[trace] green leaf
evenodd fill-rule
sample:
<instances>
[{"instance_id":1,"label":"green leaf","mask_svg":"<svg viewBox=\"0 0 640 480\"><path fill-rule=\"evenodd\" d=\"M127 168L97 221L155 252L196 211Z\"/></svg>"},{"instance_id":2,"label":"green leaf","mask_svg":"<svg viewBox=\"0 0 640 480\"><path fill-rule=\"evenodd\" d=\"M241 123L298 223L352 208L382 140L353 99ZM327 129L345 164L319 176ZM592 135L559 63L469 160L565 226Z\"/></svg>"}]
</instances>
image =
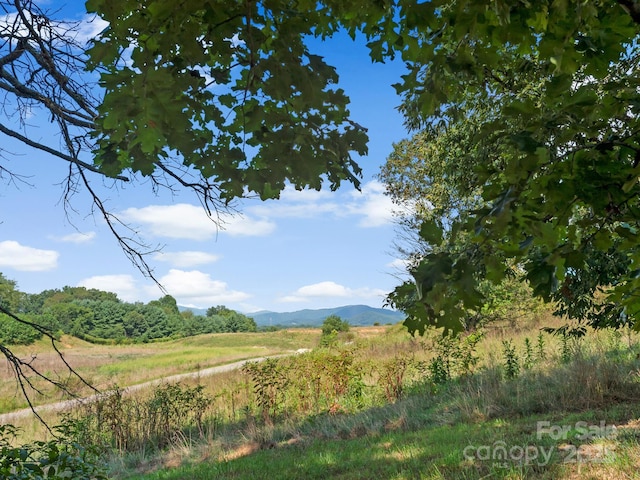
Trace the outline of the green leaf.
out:
<instances>
[{"instance_id":1,"label":"green leaf","mask_svg":"<svg viewBox=\"0 0 640 480\"><path fill-rule=\"evenodd\" d=\"M443 234L442 229L435 220L424 220L420 228L420 237L427 243L431 245L438 245L442 242L443 238Z\"/></svg>"}]
</instances>

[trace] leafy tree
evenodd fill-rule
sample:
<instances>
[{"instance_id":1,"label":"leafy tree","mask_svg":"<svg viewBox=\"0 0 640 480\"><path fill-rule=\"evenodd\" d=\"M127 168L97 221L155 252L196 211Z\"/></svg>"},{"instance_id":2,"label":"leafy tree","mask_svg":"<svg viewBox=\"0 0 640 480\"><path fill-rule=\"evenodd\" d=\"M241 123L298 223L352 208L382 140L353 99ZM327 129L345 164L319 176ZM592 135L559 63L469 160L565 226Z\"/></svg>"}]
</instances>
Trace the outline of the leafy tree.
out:
<instances>
[{"instance_id":1,"label":"leafy tree","mask_svg":"<svg viewBox=\"0 0 640 480\"><path fill-rule=\"evenodd\" d=\"M138 309L132 309L126 313L122 320L122 324L126 338L133 339L141 338L149 328L149 326L146 318Z\"/></svg>"},{"instance_id":2,"label":"leafy tree","mask_svg":"<svg viewBox=\"0 0 640 480\"><path fill-rule=\"evenodd\" d=\"M16 282L7 278L0 272L0 305L6 308L11 309L17 309L20 299L20 293L17 289L17 285Z\"/></svg>"},{"instance_id":3,"label":"leafy tree","mask_svg":"<svg viewBox=\"0 0 640 480\"><path fill-rule=\"evenodd\" d=\"M228 332L232 333L239 332L257 332L257 325L253 318L232 310L225 306L220 305L208 308L206 313L207 317L214 320L217 316L219 320L216 323L220 322L218 331L223 332Z\"/></svg>"},{"instance_id":4,"label":"leafy tree","mask_svg":"<svg viewBox=\"0 0 640 480\"><path fill-rule=\"evenodd\" d=\"M7 345L27 345L31 344L42 337L42 332L34 329L30 325L14 321L13 319L4 314L0 314L0 343ZM26 317L25 320L32 322L34 319Z\"/></svg>"},{"instance_id":5,"label":"leafy tree","mask_svg":"<svg viewBox=\"0 0 640 480\"><path fill-rule=\"evenodd\" d=\"M181 315L177 305L175 298L170 295L165 295L160 299L149 302L149 306L157 306L161 308L169 315Z\"/></svg>"},{"instance_id":6,"label":"leafy tree","mask_svg":"<svg viewBox=\"0 0 640 480\"><path fill-rule=\"evenodd\" d=\"M94 321L94 313L89 307L76 304L77 303L57 303L47 308L46 313L52 316L54 320L53 323L57 329L67 334L82 337L85 333L89 333L93 329Z\"/></svg>"},{"instance_id":7,"label":"leafy tree","mask_svg":"<svg viewBox=\"0 0 640 480\"><path fill-rule=\"evenodd\" d=\"M328 335L334 332L347 332L351 329L349 323L337 315L330 315L323 321L322 328L322 335Z\"/></svg>"},{"instance_id":8,"label":"leafy tree","mask_svg":"<svg viewBox=\"0 0 640 480\"><path fill-rule=\"evenodd\" d=\"M416 269L424 258L440 258L447 253L473 251L473 244L468 233L452 230L452 225L483 205L482 186L477 184L475 170L499 161L500 155L491 135L478 135L483 126L493 115L494 104L486 105L469 97L466 107L467 115L454 124L430 125L410 138L397 143L380 172L379 178L385 185L387 193L395 203L404 207L395 211L399 222L401 235L396 245L400 254L405 257L410 269ZM483 297L483 302L464 309L459 321L462 327L468 330L475 329L479 324L495 320L507 320L511 322L533 318L542 311L541 301L533 297L531 289L523 283L525 273L519 265L507 264L504 278L494 283L486 279L486 270L481 267L475 272L477 293ZM398 307L404 303L410 310L416 303L416 290L413 282L408 282L391 297ZM474 291L470 288L464 295Z\"/></svg>"},{"instance_id":9,"label":"leafy tree","mask_svg":"<svg viewBox=\"0 0 640 480\"><path fill-rule=\"evenodd\" d=\"M229 2L224 0L185 3L178 8L172 3L153 1L140 5L125 1L89 0L86 7L110 23L89 51L91 68L102 68L101 85L105 90L96 123L96 163L104 174L116 176L131 169L147 175L168 170L175 159L198 172L225 202L245 195L245 188L264 199L277 197L288 181L297 188L320 189L324 176L335 189L345 179L357 185L360 170L350 157L350 152L365 153L367 137L362 129L348 118L348 98L342 90L333 86L338 80L337 73L318 56L310 53L304 42L305 36L335 32L339 25L330 15L332 9L309 2ZM123 52L132 48L130 59L123 59Z\"/></svg>"},{"instance_id":10,"label":"leafy tree","mask_svg":"<svg viewBox=\"0 0 640 480\"><path fill-rule=\"evenodd\" d=\"M640 259L636 235L640 218L638 172L640 153L637 103L640 9L635 2L538 2L517 5L504 1L489 4L460 0L443 7L439 1L407 6L403 39L402 55L411 70L398 87L409 127L425 127L429 135L445 144L466 126L472 126L466 142L445 159L447 169L462 174L467 165L468 189L478 193L472 204L463 206L452 219L426 221L419 230L424 241L439 248L421 257L412 271L415 281L398 287L390 299L409 313L408 327L420 333L429 324L458 330L467 309L477 308L485 302L478 285L485 278L497 283L504 279L507 265L520 264L535 295L548 301L559 300L568 304L559 310L597 326L632 324L640 311L638 268ZM604 288L604 299L595 299L597 288ZM586 303L576 303L577 292Z\"/></svg>"},{"instance_id":11,"label":"leafy tree","mask_svg":"<svg viewBox=\"0 0 640 480\"><path fill-rule=\"evenodd\" d=\"M206 316L210 317L217 316L215 315L224 317L234 313L234 311L223 305L219 305L217 306L213 306L208 308L206 312Z\"/></svg>"}]
</instances>

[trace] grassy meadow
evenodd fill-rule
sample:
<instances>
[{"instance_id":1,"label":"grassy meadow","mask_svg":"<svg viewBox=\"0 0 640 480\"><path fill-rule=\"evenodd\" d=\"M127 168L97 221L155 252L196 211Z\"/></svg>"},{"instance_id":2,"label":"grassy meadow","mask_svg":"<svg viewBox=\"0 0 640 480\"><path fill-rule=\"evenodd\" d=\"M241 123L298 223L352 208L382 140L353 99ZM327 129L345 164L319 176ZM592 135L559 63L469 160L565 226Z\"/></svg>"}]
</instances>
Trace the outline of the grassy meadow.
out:
<instances>
[{"instance_id":1,"label":"grassy meadow","mask_svg":"<svg viewBox=\"0 0 640 480\"><path fill-rule=\"evenodd\" d=\"M67 363L88 383L100 391L111 389L114 385L125 387L251 358L289 353L301 348L310 348L317 345L318 331L296 330L264 333L228 334L213 334L155 343L120 345L97 345L69 336L63 336L57 346ZM12 347L12 351L20 358L30 360L33 367L67 386L70 392L80 397L96 393L74 375L70 375L67 367L48 341L41 340L32 345ZM0 415L29 406L15 381L15 376L8 363L0 371ZM31 375L32 381L39 392L32 389L27 390L34 405L42 405L68 399L73 397Z\"/></svg>"},{"instance_id":2,"label":"grassy meadow","mask_svg":"<svg viewBox=\"0 0 640 480\"><path fill-rule=\"evenodd\" d=\"M77 440L103 446L111 478L123 480L301 478L479 479L486 478L523 479L613 479L640 478L640 336L628 331L595 331L580 339L565 339L540 332L538 322L522 327L499 325L457 343L447 341L433 332L422 338L411 338L401 326L353 328L319 349L320 331L311 329L251 334L211 335L158 344L121 346L94 346L71 340L65 356L78 359L78 371L106 385L124 386L246 358L313 348L313 351L249 365L238 370L157 386L129 395L113 394L72 414ZM36 437L43 431L36 423L23 426L26 436ZM557 320L545 319L544 325L559 324ZM52 423L63 417L50 417Z\"/></svg>"}]
</instances>

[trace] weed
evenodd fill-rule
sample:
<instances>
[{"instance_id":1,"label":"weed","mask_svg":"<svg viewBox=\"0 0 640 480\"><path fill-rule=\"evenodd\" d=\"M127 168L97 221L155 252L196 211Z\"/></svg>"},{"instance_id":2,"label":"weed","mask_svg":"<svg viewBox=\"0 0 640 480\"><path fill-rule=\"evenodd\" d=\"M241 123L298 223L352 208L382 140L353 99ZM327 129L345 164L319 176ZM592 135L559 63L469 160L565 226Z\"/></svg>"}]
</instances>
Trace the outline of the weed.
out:
<instances>
[{"instance_id":1,"label":"weed","mask_svg":"<svg viewBox=\"0 0 640 480\"><path fill-rule=\"evenodd\" d=\"M524 348L525 348L523 361L522 365L523 369L527 370L531 368L534 364L535 360L533 349L531 342L527 336L524 341Z\"/></svg>"},{"instance_id":2,"label":"weed","mask_svg":"<svg viewBox=\"0 0 640 480\"><path fill-rule=\"evenodd\" d=\"M536 356L538 361L541 362L545 360L547 356L546 353L545 347L546 345L544 336L542 332L539 332L537 338L537 345Z\"/></svg>"},{"instance_id":3,"label":"weed","mask_svg":"<svg viewBox=\"0 0 640 480\"><path fill-rule=\"evenodd\" d=\"M285 363L277 359L268 359L262 362L248 362L242 367L243 372L249 375L254 385L254 392L257 399L257 403L260 408L265 422L271 423L274 416L277 415L279 406L286 393L286 389L289 383Z\"/></svg>"},{"instance_id":4,"label":"weed","mask_svg":"<svg viewBox=\"0 0 640 480\"><path fill-rule=\"evenodd\" d=\"M503 355L505 371L505 376L508 378L516 378L520 373L520 362L515 347L510 340L505 340L502 342L503 346Z\"/></svg>"},{"instance_id":5,"label":"weed","mask_svg":"<svg viewBox=\"0 0 640 480\"><path fill-rule=\"evenodd\" d=\"M390 402L394 402L400 399L403 393L405 377L406 372L413 360L405 356L396 356L382 366L382 372L380 376L380 380L383 386L386 400Z\"/></svg>"},{"instance_id":6,"label":"weed","mask_svg":"<svg viewBox=\"0 0 640 480\"><path fill-rule=\"evenodd\" d=\"M91 445L102 450L114 449L120 452L132 452L147 449L157 450L166 447L181 436L182 432L190 428L195 428L203 436L203 417L211 402L211 398L204 393L202 386L186 387L179 384L163 384L155 387L150 398L145 399L125 396L123 391L116 387L93 402L88 403L65 416L66 425L73 425L73 435L76 441L84 445Z\"/></svg>"},{"instance_id":7,"label":"weed","mask_svg":"<svg viewBox=\"0 0 640 480\"><path fill-rule=\"evenodd\" d=\"M478 359L475 353L477 345L484 336L484 332L477 331L466 336L449 334L440 336L432 343L432 347L435 353L428 366L428 370L430 374L431 380L434 384L442 384L447 382L457 375L465 375L471 373L477 363Z\"/></svg>"}]
</instances>

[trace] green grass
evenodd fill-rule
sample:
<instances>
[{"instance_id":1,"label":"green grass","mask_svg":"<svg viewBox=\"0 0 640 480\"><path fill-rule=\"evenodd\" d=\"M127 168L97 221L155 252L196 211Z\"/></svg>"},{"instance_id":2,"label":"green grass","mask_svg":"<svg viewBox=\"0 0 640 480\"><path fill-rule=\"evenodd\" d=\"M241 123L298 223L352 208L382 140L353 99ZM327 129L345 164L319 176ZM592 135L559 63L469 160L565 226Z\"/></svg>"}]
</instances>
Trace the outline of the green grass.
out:
<instances>
[{"instance_id":1,"label":"green grass","mask_svg":"<svg viewBox=\"0 0 640 480\"><path fill-rule=\"evenodd\" d=\"M545 336L545 359L538 359L512 379L505 377L504 339L511 340L520 363L524 357L524 338L536 339L537 329L514 331L511 338L491 331L478 347L478 366L443 385L432 383L427 366L437 337L412 339L398 326L384 329L358 331L353 343L331 352L352 351L356 371L363 371L363 396L351 398L348 393L334 398L338 408L333 409L331 397L322 409L298 410L299 403L288 403L299 391L290 391L277 412L265 417L256 401L255 388L247 374L232 372L197 380L216 398L201 431L186 431L174 437L169 448L113 454L109 463L114 480L204 479L287 479L310 478L367 479L371 478L400 479L608 479L639 478L640 465L640 368L638 335L598 331L572 347L570 360L562 361L558 337ZM140 369L157 367L164 372L205 367L204 355L212 355L208 362L223 362L228 355L238 358L267 348L292 350L317 345L318 331L206 336L116 350L109 346L93 352L116 360L116 379L134 364ZM402 397L393 404L385 400L382 371L396 359L411 359ZM308 367L324 357L317 352L283 361L285 374L294 376L285 388L300 389L316 375ZM326 363L320 363L323 373L340 372L339 364ZM505 459L491 457L502 452L501 447L513 453ZM601 452L607 453L606 462L599 462ZM517 457L527 451L527 463ZM615 435L609 435L612 426L618 427ZM604 435L584 436L602 430Z\"/></svg>"},{"instance_id":2,"label":"green grass","mask_svg":"<svg viewBox=\"0 0 640 480\"><path fill-rule=\"evenodd\" d=\"M350 439L292 439L261 449L259 445L249 444L227 453L225 460L187 465L150 474L128 476L127 480L177 480L181 479L204 480L219 478L232 479L369 479L374 478L397 479L470 479L494 478L507 479L526 478L545 479L570 478L575 471L596 473L604 469L609 476L600 478L634 478L637 461L637 437L629 436L617 443L613 462L602 464L590 463L593 459L581 456L564 447L566 440L547 437L537 438L537 422L547 418L542 416L532 416L527 418L497 419L480 423L457 422L451 425L432 426L411 431L391 431ZM496 452L500 445L512 450L514 458L527 448L528 464L512 459L506 463L486 457ZM568 427L582 421L582 414L562 418L562 425ZM582 460L583 463L562 463L566 460ZM575 442L575 433L568 437ZM607 412L592 412L597 416Z\"/></svg>"},{"instance_id":3,"label":"green grass","mask_svg":"<svg viewBox=\"0 0 640 480\"><path fill-rule=\"evenodd\" d=\"M193 479L325 479L486 479L614 479L639 478L640 458L640 364L636 358L637 337L626 344L617 333L599 332L575 347L570 362L560 362L559 341L547 336L547 357L512 380L505 380L500 350L501 338L489 337L481 348L486 351L476 372L440 386L417 382L407 387L407 395L396 403L367 408L348 414L323 414L265 424L258 420L230 425L217 431L204 442L196 440L175 446L161 456L140 458L113 470L114 478L130 480ZM374 342L366 351L372 361L391 351L400 352L409 345L389 331ZM535 338L535 331L513 336L518 352L523 352L524 337ZM506 459L500 459L501 447L508 452Z\"/></svg>"},{"instance_id":4,"label":"green grass","mask_svg":"<svg viewBox=\"0 0 640 480\"><path fill-rule=\"evenodd\" d=\"M73 368L93 385L100 389L107 389L115 384L124 387L183 373L251 358L290 352L303 348L311 348L318 344L319 331L300 330L258 333L228 334L213 334L155 343L122 345L96 345L64 335L59 343L59 347L65 358ZM33 345L11 347L17 356L25 358L35 357L31 365L55 378L70 378L74 383L70 385L80 397L94 393L69 376L66 366L47 342L40 341ZM0 414L27 407L26 401L16 388L16 382L10 369L0 369ZM42 391L41 395L33 392L32 400L37 406L65 399L52 385L34 379L34 384Z\"/></svg>"}]
</instances>

